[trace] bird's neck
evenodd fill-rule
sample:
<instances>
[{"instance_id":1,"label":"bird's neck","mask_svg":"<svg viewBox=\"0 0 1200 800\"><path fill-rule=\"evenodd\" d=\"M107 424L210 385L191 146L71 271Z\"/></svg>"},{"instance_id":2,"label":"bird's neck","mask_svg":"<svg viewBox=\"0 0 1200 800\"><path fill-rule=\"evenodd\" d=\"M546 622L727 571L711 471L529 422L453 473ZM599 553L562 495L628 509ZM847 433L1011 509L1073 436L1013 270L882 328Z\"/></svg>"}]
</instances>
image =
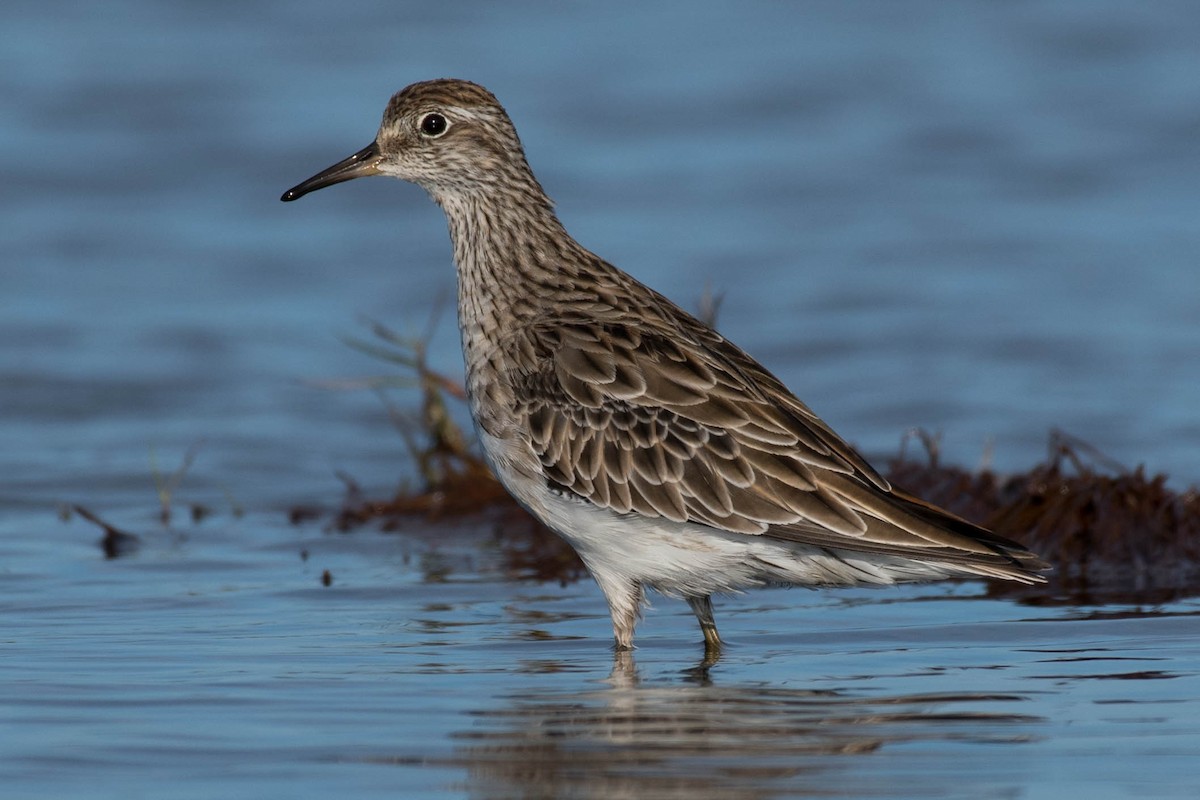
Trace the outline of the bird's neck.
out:
<instances>
[{"instance_id":1,"label":"bird's neck","mask_svg":"<svg viewBox=\"0 0 1200 800\"><path fill-rule=\"evenodd\" d=\"M567 233L555 214L551 202L535 183L529 187L507 186L435 197L446 213L458 273L460 313L465 321L472 314L485 314L502 310L517 314L532 310L533 300L552 294L564 279L562 267L575 261L582 249Z\"/></svg>"},{"instance_id":2,"label":"bird's neck","mask_svg":"<svg viewBox=\"0 0 1200 800\"><path fill-rule=\"evenodd\" d=\"M458 311L464 355L470 370L487 362L492 348L509 330L531 324L545 315L546 303L559 296L570 280L563 267L578 262L578 253L585 252L566 232L553 211L551 202L534 182L528 186L506 187L434 196L446 214L458 273Z\"/></svg>"}]
</instances>

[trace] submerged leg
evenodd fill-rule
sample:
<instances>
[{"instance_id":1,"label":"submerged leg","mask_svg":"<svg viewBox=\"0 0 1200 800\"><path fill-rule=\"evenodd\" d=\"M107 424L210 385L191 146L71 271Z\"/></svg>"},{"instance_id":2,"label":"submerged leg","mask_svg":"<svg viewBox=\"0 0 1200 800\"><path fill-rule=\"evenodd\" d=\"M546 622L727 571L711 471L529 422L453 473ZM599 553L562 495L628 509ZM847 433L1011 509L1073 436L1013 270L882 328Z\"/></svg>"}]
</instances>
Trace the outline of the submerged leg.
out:
<instances>
[{"instance_id":1,"label":"submerged leg","mask_svg":"<svg viewBox=\"0 0 1200 800\"><path fill-rule=\"evenodd\" d=\"M688 597L687 601L699 622L704 636L706 651L715 651L720 649L722 645L714 619L710 595L695 597Z\"/></svg>"}]
</instances>

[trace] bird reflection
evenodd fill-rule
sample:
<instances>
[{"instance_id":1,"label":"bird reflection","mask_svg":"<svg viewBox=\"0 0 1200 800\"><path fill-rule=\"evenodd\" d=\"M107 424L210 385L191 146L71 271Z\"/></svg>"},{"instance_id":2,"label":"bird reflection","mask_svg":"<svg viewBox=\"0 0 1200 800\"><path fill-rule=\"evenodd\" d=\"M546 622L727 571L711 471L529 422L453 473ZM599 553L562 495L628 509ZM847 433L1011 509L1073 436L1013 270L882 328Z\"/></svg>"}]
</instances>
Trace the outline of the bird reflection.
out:
<instances>
[{"instance_id":1,"label":"bird reflection","mask_svg":"<svg viewBox=\"0 0 1200 800\"><path fill-rule=\"evenodd\" d=\"M639 685L640 679L633 651L623 650L614 650L612 668L607 682L615 688L632 688ZM700 686L708 686L712 684L710 670L719 662L721 651L718 649L706 649L703 656L695 666L682 670L679 674L682 682Z\"/></svg>"},{"instance_id":2,"label":"bird reflection","mask_svg":"<svg viewBox=\"0 0 1200 800\"><path fill-rule=\"evenodd\" d=\"M465 769L472 797L688 798L763 798L786 792L843 793L865 757L889 746L931 741L985 741L992 744L1029 742L1039 717L990 710L1024 700L1021 696L971 693L876 696L856 696L834 690L816 690L755 685L721 686L711 676L708 656L674 682L643 681L631 652L615 653L611 674L598 688L580 692L514 694L506 698L507 706L475 713L476 726L455 736L462 743L452 761Z\"/></svg>"}]
</instances>

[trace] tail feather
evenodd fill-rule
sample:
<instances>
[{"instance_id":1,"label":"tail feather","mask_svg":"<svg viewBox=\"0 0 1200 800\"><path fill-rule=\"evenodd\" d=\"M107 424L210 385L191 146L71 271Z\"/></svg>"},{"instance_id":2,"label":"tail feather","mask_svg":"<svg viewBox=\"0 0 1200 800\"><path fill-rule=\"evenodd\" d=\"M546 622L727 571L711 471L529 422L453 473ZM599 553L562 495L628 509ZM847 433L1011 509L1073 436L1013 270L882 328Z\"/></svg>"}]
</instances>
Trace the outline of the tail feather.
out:
<instances>
[{"instance_id":1,"label":"tail feather","mask_svg":"<svg viewBox=\"0 0 1200 800\"><path fill-rule=\"evenodd\" d=\"M812 524L774 525L764 535L835 550L890 555L943 564L966 575L972 574L1027 583L1044 583L1046 579L1040 574L1052 568L1049 564L1021 545L907 493L897 490L884 492L864 486L853 480L838 476L827 482L828 487L847 501L868 520L867 531L860 537L849 537Z\"/></svg>"}]
</instances>

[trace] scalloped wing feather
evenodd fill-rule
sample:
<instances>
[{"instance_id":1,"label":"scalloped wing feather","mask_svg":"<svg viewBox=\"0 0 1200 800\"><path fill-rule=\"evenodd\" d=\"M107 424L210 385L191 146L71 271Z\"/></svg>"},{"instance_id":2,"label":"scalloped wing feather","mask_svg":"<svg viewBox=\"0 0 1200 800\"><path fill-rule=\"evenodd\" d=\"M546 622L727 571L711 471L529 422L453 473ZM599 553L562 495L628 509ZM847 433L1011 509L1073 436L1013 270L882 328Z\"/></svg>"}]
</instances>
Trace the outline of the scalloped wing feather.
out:
<instances>
[{"instance_id":1,"label":"scalloped wing feather","mask_svg":"<svg viewBox=\"0 0 1200 800\"><path fill-rule=\"evenodd\" d=\"M554 485L617 513L637 513L828 548L901 555L959 563L978 571L1035 581L1040 562L1019 545L892 489L885 480L771 374L717 333L677 311L681 317L659 321L660 331L640 317L636 327L618 321L537 326L524 331L541 357L535 369L513 377L519 413L526 415L532 448Z\"/></svg>"}]
</instances>

